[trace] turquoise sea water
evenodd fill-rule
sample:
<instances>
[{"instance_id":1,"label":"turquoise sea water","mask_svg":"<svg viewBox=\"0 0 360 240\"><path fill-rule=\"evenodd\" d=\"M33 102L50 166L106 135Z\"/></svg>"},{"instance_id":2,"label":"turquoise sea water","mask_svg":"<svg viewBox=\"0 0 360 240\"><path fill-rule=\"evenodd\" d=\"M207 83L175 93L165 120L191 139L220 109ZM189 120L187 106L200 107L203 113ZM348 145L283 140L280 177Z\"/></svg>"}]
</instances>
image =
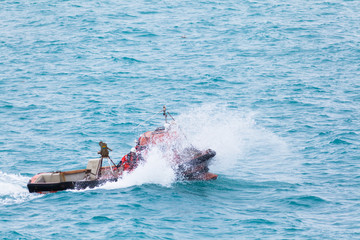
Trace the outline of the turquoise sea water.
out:
<instances>
[{"instance_id":1,"label":"turquoise sea water","mask_svg":"<svg viewBox=\"0 0 360 240\"><path fill-rule=\"evenodd\" d=\"M360 152L360 78L360 2L348 0L250 1L47 1L5 1L0 2L0 237L7 239L289 239L360 239ZM135 127L162 109L165 103L191 141L200 148L212 148L218 153L209 171L220 175L217 180L206 182L176 182L164 159L154 157L141 171L125 176L122 180L90 190L61 192L43 195L27 193L26 183L37 172L85 168L88 159L96 157L100 140L107 142L112 150L111 155L115 162L129 151L139 134L163 124L162 116L155 117L146 124Z\"/></svg>"}]
</instances>

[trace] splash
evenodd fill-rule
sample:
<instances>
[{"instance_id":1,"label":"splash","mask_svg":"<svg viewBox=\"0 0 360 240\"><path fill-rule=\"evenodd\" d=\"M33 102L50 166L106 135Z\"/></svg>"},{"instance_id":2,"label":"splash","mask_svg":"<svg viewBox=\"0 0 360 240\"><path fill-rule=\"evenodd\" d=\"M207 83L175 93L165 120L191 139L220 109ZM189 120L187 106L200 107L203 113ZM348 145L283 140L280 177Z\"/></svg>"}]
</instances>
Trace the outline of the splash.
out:
<instances>
[{"instance_id":1,"label":"splash","mask_svg":"<svg viewBox=\"0 0 360 240\"><path fill-rule=\"evenodd\" d=\"M28 200L38 197L38 195L32 194L29 193L27 188L26 187L27 181L28 183L29 178L22 176L19 174L10 174L4 173L0 171L0 205L5 205L17 203L21 203Z\"/></svg>"},{"instance_id":2,"label":"splash","mask_svg":"<svg viewBox=\"0 0 360 240\"><path fill-rule=\"evenodd\" d=\"M155 147L150 150L148 155L146 161L138 166L135 170L129 173L125 173L117 182L109 182L98 188L109 189L124 188L137 185L148 184L148 183L161 185L166 187L170 187L173 182L175 182L175 175L174 171L170 165L168 158L159 148Z\"/></svg>"},{"instance_id":3,"label":"splash","mask_svg":"<svg viewBox=\"0 0 360 240\"><path fill-rule=\"evenodd\" d=\"M242 111L214 105L205 105L198 108L190 109L192 110L177 117L177 121L188 140L197 147L201 149L211 148L215 150L217 154L210 169L211 172L218 173L234 178L243 178L261 180L269 180L290 181L294 180L293 172L295 165L289 158L293 157L288 145L285 141L275 134L268 130L258 125L255 120L256 112L247 111Z\"/></svg>"}]
</instances>

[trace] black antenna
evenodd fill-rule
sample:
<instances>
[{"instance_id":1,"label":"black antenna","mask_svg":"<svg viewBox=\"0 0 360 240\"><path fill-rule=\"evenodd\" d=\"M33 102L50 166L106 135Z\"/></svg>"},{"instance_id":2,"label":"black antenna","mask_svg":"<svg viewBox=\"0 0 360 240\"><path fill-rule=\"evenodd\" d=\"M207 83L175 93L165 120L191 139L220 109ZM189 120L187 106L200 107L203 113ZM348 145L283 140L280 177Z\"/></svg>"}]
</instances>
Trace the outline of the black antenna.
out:
<instances>
[{"instance_id":1,"label":"black antenna","mask_svg":"<svg viewBox=\"0 0 360 240\"><path fill-rule=\"evenodd\" d=\"M165 117L165 123L167 123L167 118L166 107L164 104L163 109L163 114Z\"/></svg>"}]
</instances>

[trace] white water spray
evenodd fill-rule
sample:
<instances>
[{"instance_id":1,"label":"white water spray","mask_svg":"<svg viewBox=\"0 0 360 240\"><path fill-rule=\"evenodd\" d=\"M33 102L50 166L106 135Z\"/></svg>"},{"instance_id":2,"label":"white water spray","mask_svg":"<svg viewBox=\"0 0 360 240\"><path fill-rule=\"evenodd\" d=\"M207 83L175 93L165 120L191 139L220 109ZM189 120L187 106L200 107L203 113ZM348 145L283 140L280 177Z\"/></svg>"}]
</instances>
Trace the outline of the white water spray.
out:
<instances>
[{"instance_id":1,"label":"white water spray","mask_svg":"<svg viewBox=\"0 0 360 240\"><path fill-rule=\"evenodd\" d=\"M99 188L110 189L123 188L132 186L145 184L149 183L154 184L158 184L163 186L168 187L175 181L175 174L169 163L168 159L167 159L159 148L154 147L150 150L147 158L145 162L141 164L133 171L129 173L125 173L119 181L115 182L109 182Z\"/></svg>"},{"instance_id":2,"label":"white water spray","mask_svg":"<svg viewBox=\"0 0 360 240\"><path fill-rule=\"evenodd\" d=\"M212 105L206 105L194 109L177 117L177 121L190 142L195 146L201 149L211 148L217 152L209 171L222 174L232 178L252 179L270 181L276 180L281 181L291 181L294 177L292 175L294 164L287 159L292 155L286 142L275 134L262 127L257 125L254 119L257 113L251 112L242 112L238 110L230 110L225 108Z\"/></svg>"},{"instance_id":3,"label":"white water spray","mask_svg":"<svg viewBox=\"0 0 360 240\"><path fill-rule=\"evenodd\" d=\"M20 175L14 174L10 174L4 173L0 171L0 205L5 205L9 204L20 203L40 196L37 194L31 194L29 193L27 188L26 187L27 181L28 183L29 178Z\"/></svg>"}]
</instances>

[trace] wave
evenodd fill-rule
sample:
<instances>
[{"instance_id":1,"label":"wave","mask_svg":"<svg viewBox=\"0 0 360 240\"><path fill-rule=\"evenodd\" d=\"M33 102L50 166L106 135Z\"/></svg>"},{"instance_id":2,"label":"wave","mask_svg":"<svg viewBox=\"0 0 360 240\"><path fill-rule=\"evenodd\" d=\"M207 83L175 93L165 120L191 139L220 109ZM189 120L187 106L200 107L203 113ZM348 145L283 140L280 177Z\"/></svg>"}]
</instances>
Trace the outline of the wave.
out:
<instances>
[{"instance_id":1,"label":"wave","mask_svg":"<svg viewBox=\"0 0 360 240\"><path fill-rule=\"evenodd\" d=\"M286 198L282 200L284 202L288 204L289 204L290 207L302 207L309 208L321 206L324 204L330 203L328 201L324 199L317 196L309 195L301 195L299 196L295 196Z\"/></svg>"},{"instance_id":2,"label":"wave","mask_svg":"<svg viewBox=\"0 0 360 240\"><path fill-rule=\"evenodd\" d=\"M346 145L350 145L352 144L344 140L337 138L331 142L330 143L330 144L341 145L342 144Z\"/></svg>"}]
</instances>

